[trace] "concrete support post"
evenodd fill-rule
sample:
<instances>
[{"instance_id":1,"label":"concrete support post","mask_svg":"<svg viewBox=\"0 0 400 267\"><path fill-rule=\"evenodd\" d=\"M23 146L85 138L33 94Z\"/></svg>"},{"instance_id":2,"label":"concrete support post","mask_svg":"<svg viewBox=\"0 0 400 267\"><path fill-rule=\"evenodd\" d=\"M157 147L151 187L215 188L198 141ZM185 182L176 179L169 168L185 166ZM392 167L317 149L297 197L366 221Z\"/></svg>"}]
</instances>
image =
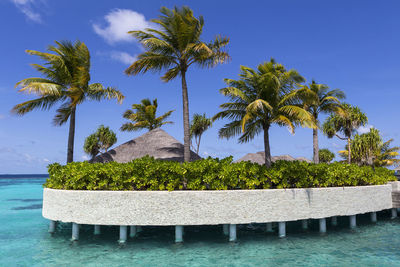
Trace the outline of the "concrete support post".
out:
<instances>
[{"instance_id":1,"label":"concrete support post","mask_svg":"<svg viewBox=\"0 0 400 267\"><path fill-rule=\"evenodd\" d=\"M72 241L76 241L79 240L79 224L75 223L72 223Z\"/></svg>"},{"instance_id":2,"label":"concrete support post","mask_svg":"<svg viewBox=\"0 0 400 267\"><path fill-rule=\"evenodd\" d=\"M308 220L306 219L304 220L302 220L302 228L303 230L307 230L308 228Z\"/></svg>"},{"instance_id":3,"label":"concrete support post","mask_svg":"<svg viewBox=\"0 0 400 267\"><path fill-rule=\"evenodd\" d=\"M397 209L396 208L392 208L391 211L391 219L393 219L397 218Z\"/></svg>"},{"instance_id":4,"label":"concrete support post","mask_svg":"<svg viewBox=\"0 0 400 267\"><path fill-rule=\"evenodd\" d=\"M100 235L101 231L101 226L99 225L94 225L94 235Z\"/></svg>"},{"instance_id":5,"label":"concrete support post","mask_svg":"<svg viewBox=\"0 0 400 267\"><path fill-rule=\"evenodd\" d=\"M229 224L223 224L223 234L226 236L230 235L229 234Z\"/></svg>"},{"instance_id":6,"label":"concrete support post","mask_svg":"<svg viewBox=\"0 0 400 267\"><path fill-rule=\"evenodd\" d=\"M337 226L338 222L337 224L337 217L335 216L331 218L331 222L332 226Z\"/></svg>"},{"instance_id":7,"label":"concrete support post","mask_svg":"<svg viewBox=\"0 0 400 267\"><path fill-rule=\"evenodd\" d=\"M349 217L350 221L350 228L352 229L356 228L356 215L352 215Z\"/></svg>"},{"instance_id":8,"label":"concrete support post","mask_svg":"<svg viewBox=\"0 0 400 267\"><path fill-rule=\"evenodd\" d=\"M286 236L286 222L281 222L277 223L279 224L279 237L282 238Z\"/></svg>"},{"instance_id":9,"label":"concrete support post","mask_svg":"<svg viewBox=\"0 0 400 267\"><path fill-rule=\"evenodd\" d=\"M134 238L136 235L136 230L137 232L136 226L130 226L130 232L129 236L132 238Z\"/></svg>"},{"instance_id":10,"label":"concrete support post","mask_svg":"<svg viewBox=\"0 0 400 267\"><path fill-rule=\"evenodd\" d=\"M371 218L371 222L376 223L377 221L377 213L375 212L371 212L370 214Z\"/></svg>"},{"instance_id":11,"label":"concrete support post","mask_svg":"<svg viewBox=\"0 0 400 267\"><path fill-rule=\"evenodd\" d=\"M273 230L272 223L267 223L266 226L266 231L269 232L273 232Z\"/></svg>"},{"instance_id":12,"label":"concrete support post","mask_svg":"<svg viewBox=\"0 0 400 267\"><path fill-rule=\"evenodd\" d=\"M50 220L48 232L51 234L54 234L56 230L56 221Z\"/></svg>"},{"instance_id":13,"label":"concrete support post","mask_svg":"<svg viewBox=\"0 0 400 267\"><path fill-rule=\"evenodd\" d=\"M121 244L125 243L127 239L127 233L128 229L127 226L125 226L121 225L120 228L119 238L118 242Z\"/></svg>"},{"instance_id":14,"label":"concrete support post","mask_svg":"<svg viewBox=\"0 0 400 267\"><path fill-rule=\"evenodd\" d=\"M326 225L326 220L325 218L321 218L320 220L319 218L319 229L320 233L326 233L326 228L327 230Z\"/></svg>"},{"instance_id":15,"label":"concrete support post","mask_svg":"<svg viewBox=\"0 0 400 267\"><path fill-rule=\"evenodd\" d=\"M183 226L181 226L177 225L176 227L175 225L175 241L176 243L180 243L183 242Z\"/></svg>"},{"instance_id":16,"label":"concrete support post","mask_svg":"<svg viewBox=\"0 0 400 267\"><path fill-rule=\"evenodd\" d=\"M237 239L237 231L236 224L230 224L229 227L229 241L231 242L235 242Z\"/></svg>"}]
</instances>

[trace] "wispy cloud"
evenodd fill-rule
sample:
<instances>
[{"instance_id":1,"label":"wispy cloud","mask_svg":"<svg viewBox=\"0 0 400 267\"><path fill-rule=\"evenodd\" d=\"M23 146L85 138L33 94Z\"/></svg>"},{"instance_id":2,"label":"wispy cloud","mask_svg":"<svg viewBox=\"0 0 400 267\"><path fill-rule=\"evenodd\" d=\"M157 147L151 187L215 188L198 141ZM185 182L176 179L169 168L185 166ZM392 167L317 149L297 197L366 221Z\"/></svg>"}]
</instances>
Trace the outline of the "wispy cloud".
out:
<instances>
[{"instance_id":1,"label":"wispy cloud","mask_svg":"<svg viewBox=\"0 0 400 267\"><path fill-rule=\"evenodd\" d=\"M374 127L373 125L369 125L369 124L365 126L360 126L357 130L358 133L361 134L368 133L372 127L373 129Z\"/></svg>"},{"instance_id":2,"label":"wispy cloud","mask_svg":"<svg viewBox=\"0 0 400 267\"><path fill-rule=\"evenodd\" d=\"M32 21L37 23L41 23L42 21L41 15L35 10L36 0L11 0L14 4L26 17L28 19Z\"/></svg>"},{"instance_id":3,"label":"wispy cloud","mask_svg":"<svg viewBox=\"0 0 400 267\"><path fill-rule=\"evenodd\" d=\"M118 51L112 51L110 54L111 59L121 62L127 65L131 65L135 60L136 62L136 56L133 56L126 52Z\"/></svg>"},{"instance_id":4,"label":"wispy cloud","mask_svg":"<svg viewBox=\"0 0 400 267\"><path fill-rule=\"evenodd\" d=\"M136 30L142 30L146 28L150 27L150 23L145 19L144 15L135 11L128 9L113 9L106 15L104 17L106 24L104 27L96 23L92 25L95 32L103 38L109 43L112 44L116 42L131 42L136 40L126 32Z\"/></svg>"}]
</instances>

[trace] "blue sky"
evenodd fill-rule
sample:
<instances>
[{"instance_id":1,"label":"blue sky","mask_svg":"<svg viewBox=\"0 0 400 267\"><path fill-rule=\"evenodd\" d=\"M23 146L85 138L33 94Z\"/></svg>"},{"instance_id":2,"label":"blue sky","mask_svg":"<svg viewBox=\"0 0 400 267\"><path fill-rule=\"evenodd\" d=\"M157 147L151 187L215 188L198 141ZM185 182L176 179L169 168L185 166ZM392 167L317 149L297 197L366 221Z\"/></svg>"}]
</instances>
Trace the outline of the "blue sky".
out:
<instances>
[{"instance_id":1,"label":"blue sky","mask_svg":"<svg viewBox=\"0 0 400 267\"><path fill-rule=\"evenodd\" d=\"M349 103L360 106L369 118L369 123L381 131L385 139L394 138L396 145L400 145L398 118L400 114L398 103L400 94L398 78L400 73L400 16L400 1L251 1L97 1L0 0L0 32L2 39L0 46L0 173L45 173L47 165L52 162L66 162L67 126L55 127L50 124L55 111L36 111L21 117L11 114L10 110L15 104L31 98L15 91L14 84L24 78L38 76L28 63L38 63L38 59L23 52L27 49L43 51L55 40L80 40L86 43L91 52L92 62L91 82L100 82L109 86L115 86L125 94L126 98L122 105L109 101L85 103L77 108L75 160L84 160L86 157L82 149L84 138L102 124L110 126L117 133L119 145L145 132L122 133L118 129L124 121L121 114L133 104L146 97L158 99L160 113L172 109L176 109L171 118L176 124L163 128L178 140L183 140L180 80L164 84L157 74L148 74L132 77L127 76L122 72L142 49L125 31L147 27L150 20L158 15L160 6L189 5L197 15L203 15L205 19L203 40L208 41L218 34L230 37L229 52L233 60L210 71L193 67L188 74L190 114L206 112L210 117L219 111L218 106L226 100L217 91L224 86L223 78L237 78L240 65L255 67L260 63L273 57L288 68L295 68L309 81L314 80L345 91ZM264 150L261 135L248 144L238 144L236 139L226 140L218 139L218 130L225 122L219 121L202 137L201 154L222 157L233 155L236 159L247 153ZM312 158L312 130L299 128L293 137L286 128L272 127L270 141L273 155L288 154ZM320 136L320 147L330 149L336 152L344 147L344 141Z\"/></svg>"}]
</instances>

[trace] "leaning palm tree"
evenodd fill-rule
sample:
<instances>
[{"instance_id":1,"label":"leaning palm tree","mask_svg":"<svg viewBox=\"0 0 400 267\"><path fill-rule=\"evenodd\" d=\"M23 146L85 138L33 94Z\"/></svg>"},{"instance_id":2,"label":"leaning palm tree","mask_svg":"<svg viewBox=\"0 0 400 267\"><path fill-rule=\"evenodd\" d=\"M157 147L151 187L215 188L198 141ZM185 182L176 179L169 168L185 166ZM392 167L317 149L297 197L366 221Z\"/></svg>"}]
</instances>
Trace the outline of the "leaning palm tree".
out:
<instances>
[{"instance_id":1,"label":"leaning palm tree","mask_svg":"<svg viewBox=\"0 0 400 267\"><path fill-rule=\"evenodd\" d=\"M258 134L263 132L264 136L265 160L265 166L271 167L271 157L269 141L269 133L270 127L274 124L281 126L287 126L292 134L294 132L296 124L309 127L316 127L311 114L300 106L300 100L293 90L297 87L297 83L304 81L304 78L295 70L286 70L284 66L275 62L272 58L270 61L260 64L256 70L242 66L240 68L239 80L224 79L228 87L219 90L222 94L229 97L231 101L220 106L223 110L214 116L213 120L224 118L228 118L232 121L219 130L219 136L223 138L229 138L238 135L242 135L238 138L240 143L251 141Z\"/></svg>"},{"instance_id":2,"label":"leaning palm tree","mask_svg":"<svg viewBox=\"0 0 400 267\"><path fill-rule=\"evenodd\" d=\"M313 163L319 163L319 154L318 133L318 129L320 126L319 118L319 114L324 113L334 113L340 111L340 100L345 98L345 94L339 89L330 90L328 86L324 84L317 84L314 80L308 85L303 85L297 92L302 100L305 109L311 113L315 122L318 127L313 129Z\"/></svg>"},{"instance_id":3,"label":"leaning palm tree","mask_svg":"<svg viewBox=\"0 0 400 267\"><path fill-rule=\"evenodd\" d=\"M199 154L199 150L202 134L212 126L212 121L210 118L206 117L206 114L199 114L195 113L191 122L190 129L190 133L191 139L194 138L195 140L196 146L195 151L198 155Z\"/></svg>"},{"instance_id":4,"label":"leaning palm tree","mask_svg":"<svg viewBox=\"0 0 400 267\"><path fill-rule=\"evenodd\" d=\"M140 104L133 104L131 109L125 111L123 115L124 118L129 120L132 122L128 122L122 125L120 129L122 131L136 131L144 129L148 129L150 131L154 129L159 128L166 124L173 124L173 121L165 121L171 114L175 110L170 110L161 116L157 117L156 115L158 104L157 99L154 99L152 103L149 99L143 99Z\"/></svg>"},{"instance_id":5,"label":"leaning palm tree","mask_svg":"<svg viewBox=\"0 0 400 267\"><path fill-rule=\"evenodd\" d=\"M36 109L48 110L56 104L61 103L53 120L54 125L62 125L69 120L70 123L69 128L67 162L68 163L73 161L74 140L75 132L75 115L77 106L87 100L116 99L121 103L124 97L120 91L110 87L105 87L99 83L89 84L90 78L90 54L86 45L79 41L72 43L69 41L56 42L48 47L49 53L30 50L25 51L31 55L35 55L45 61L44 65L32 64L33 67L42 74L45 78L28 78L20 81L15 85L21 87L20 92L37 95L38 98L24 102L15 106L12 111L17 114L23 115Z\"/></svg>"},{"instance_id":6,"label":"leaning palm tree","mask_svg":"<svg viewBox=\"0 0 400 267\"><path fill-rule=\"evenodd\" d=\"M154 19L151 21L159 26L156 28L149 28L144 31L133 31L129 32L143 45L145 50L142 54L138 55L137 60L129 67L124 71L129 75L135 75L149 71L158 72L166 70L161 79L166 82L170 81L179 76L180 76L182 85L183 112L184 144L184 161L190 161L190 142L189 107L188 92L186 78L186 74L190 66L194 64L204 68L211 68L230 59L228 53L222 50L230 41L226 38L216 37L214 41L207 43L201 41L201 35L203 30L204 20L202 16L198 18L194 17L193 12L190 8L186 7L170 9L162 6L161 13L158 19Z\"/></svg>"},{"instance_id":7,"label":"leaning palm tree","mask_svg":"<svg viewBox=\"0 0 400 267\"><path fill-rule=\"evenodd\" d=\"M357 107L345 103L341 105L341 111L335 114L331 114L326 120L322 126L324 134L331 138L335 136L342 140L347 140L348 154L347 160L350 165L351 161L351 137L360 126L364 126L368 121L367 116ZM341 133L345 136L341 136L337 133Z\"/></svg>"}]
</instances>

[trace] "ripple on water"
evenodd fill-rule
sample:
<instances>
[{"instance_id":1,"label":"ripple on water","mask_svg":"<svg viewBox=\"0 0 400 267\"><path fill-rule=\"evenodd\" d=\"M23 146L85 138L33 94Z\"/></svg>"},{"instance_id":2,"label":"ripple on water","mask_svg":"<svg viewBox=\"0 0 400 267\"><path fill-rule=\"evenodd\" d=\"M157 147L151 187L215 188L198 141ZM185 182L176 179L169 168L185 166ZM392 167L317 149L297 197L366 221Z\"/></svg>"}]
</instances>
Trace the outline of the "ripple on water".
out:
<instances>
[{"instance_id":1,"label":"ripple on water","mask_svg":"<svg viewBox=\"0 0 400 267\"><path fill-rule=\"evenodd\" d=\"M48 235L48 221L42 218L40 210L43 178L40 183L36 180L31 183L25 180L17 185L12 185L14 181L7 183L12 186L0 186L0 266L151 266L352 266L400 266L400 219L390 220L388 212L378 213L378 224L370 224L368 215L357 217L358 228L354 230L348 229L348 218L342 217L338 219L338 227L331 227L328 222L328 232L324 235L318 234L318 220L312 220L309 231L302 231L300 222L288 222L287 238L281 239L277 237L276 228L274 233L265 233L265 225L242 225L238 227L238 243L229 243L223 234L221 227L213 226L185 227L184 244L174 244L174 227L143 227L143 231L135 239L129 239L125 246L117 246L118 227L102 227L101 237L93 236L93 226L83 226L80 233L80 242L71 243L71 225L59 223L55 236ZM18 206L18 203L25 203L30 205Z\"/></svg>"}]
</instances>

